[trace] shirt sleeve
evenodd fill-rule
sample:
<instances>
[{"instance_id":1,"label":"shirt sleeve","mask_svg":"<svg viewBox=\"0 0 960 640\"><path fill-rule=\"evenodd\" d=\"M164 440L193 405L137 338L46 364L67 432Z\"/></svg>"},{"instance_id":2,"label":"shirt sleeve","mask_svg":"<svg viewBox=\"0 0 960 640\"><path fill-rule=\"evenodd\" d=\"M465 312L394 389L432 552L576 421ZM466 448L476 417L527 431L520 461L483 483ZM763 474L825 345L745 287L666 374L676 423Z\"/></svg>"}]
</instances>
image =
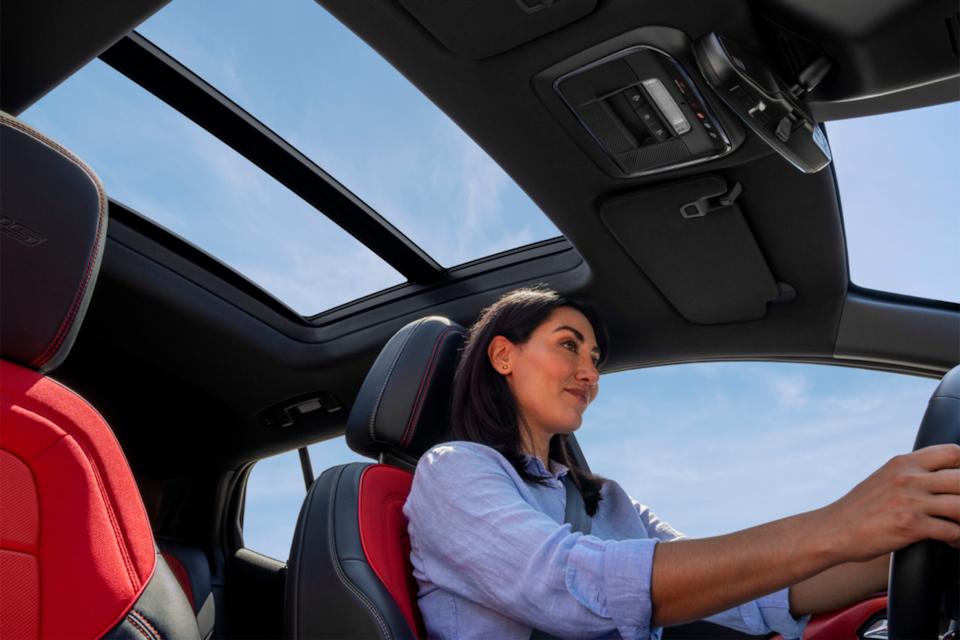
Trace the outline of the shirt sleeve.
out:
<instances>
[{"instance_id":1,"label":"shirt sleeve","mask_svg":"<svg viewBox=\"0 0 960 640\"><path fill-rule=\"evenodd\" d=\"M755 635L759 635L777 632L787 640L800 640L810 615L794 618L789 611L788 589L784 589L707 618L708 621Z\"/></svg>"},{"instance_id":2,"label":"shirt sleeve","mask_svg":"<svg viewBox=\"0 0 960 640\"><path fill-rule=\"evenodd\" d=\"M760 635L778 632L787 640L799 640L810 617L806 616L795 618L789 612L788 588L706 618L705 620L754 635ZM689 537L681 534L662 521L645 506L633 500L632 502L649 536L662 541L689 539Z\"/></svg>"},{"instance_id":3,"label":"shirt sleeve","mask_svg":"<svg viewBox=\"0 0 960 640\"><path fill-rule=\"evenodd\" d=\"M586 637L604 635L616 629L623 638L646 640L650 634L651 603L650 584L653 553L657 540L606 541L572 532L569 524L559 525L532 505L536 502L508 462L489 448L467 443L438 446L421 458L404 511L409 520L414 577L536 628L561 637Z\"/></svg>"}]
</instances>

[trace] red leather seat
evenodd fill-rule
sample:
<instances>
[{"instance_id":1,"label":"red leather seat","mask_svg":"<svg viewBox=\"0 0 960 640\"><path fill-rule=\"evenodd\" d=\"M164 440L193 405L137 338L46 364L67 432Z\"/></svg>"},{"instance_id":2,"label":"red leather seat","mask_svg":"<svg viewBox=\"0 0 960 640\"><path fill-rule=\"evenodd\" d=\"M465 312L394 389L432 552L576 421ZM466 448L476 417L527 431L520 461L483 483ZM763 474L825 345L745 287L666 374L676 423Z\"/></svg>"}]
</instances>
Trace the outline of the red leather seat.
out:
<instances>
[{"instance_id":1,"label":"red leather seat","mask_svg":"<svg viewBox=\"0 0 960 640\"><path fill-rule=\"evenodd\" d=\"M367 376L348 419L347 442L353 450L378 460L380 464L356 463L329 468L314 483L305 500L295 532L287 573L284 635L288 638L426 638L426 633L417 606L417 585L412 573L407 522L402 509L410 488L417 459L434 445L448 439L450 389L465 330L446 319L433 317L416 321L401 329L386 345Z\"/></svg>"},{"instance_id":2,"label":"red leather seat","mask_svg":"<svg viewBox=\"0 0 960 640\"><path fill-rule=\"evenodd\" d=\"M157 551L136 482L115 437L100 415L79 396L45 376L66 358L90 299L106 240L107 198L95 173L69 151L18 120L0 112L0 145L4 152L0 175L2 234L0 238L0 423L0 565L0 635L4 638L199 638L195 618L174 576Z\"/></svg>"}]
</instances>

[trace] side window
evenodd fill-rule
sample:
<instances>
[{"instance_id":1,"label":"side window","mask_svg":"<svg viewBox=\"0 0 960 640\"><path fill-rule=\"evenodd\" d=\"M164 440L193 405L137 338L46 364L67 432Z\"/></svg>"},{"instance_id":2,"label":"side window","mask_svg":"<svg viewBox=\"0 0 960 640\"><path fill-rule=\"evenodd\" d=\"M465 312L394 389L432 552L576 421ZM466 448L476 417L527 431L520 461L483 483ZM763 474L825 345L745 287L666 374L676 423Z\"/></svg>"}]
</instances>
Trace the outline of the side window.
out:
<instances>
[{"instance_id":1,"label":"side window","mask_svg":"<svg viewBox=\"0 0 960 640\"><path fill-rule=\"evenodd\" d=\"M587 412L577 437L593 472L620 483L626 492L680 532L696 537L720 535L825 506L843 495L896 454L910 452L929 398L938 380L842 367L786 363L738 362L677 365L602 375L599 395Z\"/></svg>"},{"instance_id":2,"label":"side window","mask_svg":"<svg viewBox=\"0 0 960 640\"><path fill-rule=\"evenodd\" d=\"M295 450L257 461L247 481L244 510L243 533L245 547L267 556L283 561L288 559L293 534L306 491L298 452ZM317 477L325 470L336 465L370 460L356 454L347 447L343 436L312 445L308 449L314 471Z\"/></svg>"}]
</instances>

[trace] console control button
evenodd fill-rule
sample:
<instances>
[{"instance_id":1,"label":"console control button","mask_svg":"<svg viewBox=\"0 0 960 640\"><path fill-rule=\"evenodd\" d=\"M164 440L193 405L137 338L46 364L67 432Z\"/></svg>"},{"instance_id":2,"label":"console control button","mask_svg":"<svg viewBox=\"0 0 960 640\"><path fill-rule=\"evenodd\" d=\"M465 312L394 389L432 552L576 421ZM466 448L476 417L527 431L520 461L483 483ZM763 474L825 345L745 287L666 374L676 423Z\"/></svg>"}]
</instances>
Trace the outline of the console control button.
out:
<instances>
[{"instance_id":1,"label":"console control button","mask_svg":"<svg viewBox=\"0 0 960 640\"><path fill-rule=\"evenodd\" d=\"M623 91L623 94L634 109L638 109L646 104L646 103L640 91L635 87L630 87Z\"/></svg>"},{"instance_id":2,"label":"console control button","mask_svg":"<svg viewBox=\"0 0 960 640\"><path fill-rule=\"evenodd\" d=\"M637 109L637 114L646 126L658 122L658 118L652 107L652 106L646 104Z\"/></svg>"},{"instance_id":3,"label":"console control button","mask_svg":"<svg viewBox=\"0 0 960 640\"><path fill-rule=\"evenodd\" d=\"M658 142L662 142L671 137L665 126L658 120L653 123L647 125L650 132L655 137Z\"/></svg>"}]
</instances>

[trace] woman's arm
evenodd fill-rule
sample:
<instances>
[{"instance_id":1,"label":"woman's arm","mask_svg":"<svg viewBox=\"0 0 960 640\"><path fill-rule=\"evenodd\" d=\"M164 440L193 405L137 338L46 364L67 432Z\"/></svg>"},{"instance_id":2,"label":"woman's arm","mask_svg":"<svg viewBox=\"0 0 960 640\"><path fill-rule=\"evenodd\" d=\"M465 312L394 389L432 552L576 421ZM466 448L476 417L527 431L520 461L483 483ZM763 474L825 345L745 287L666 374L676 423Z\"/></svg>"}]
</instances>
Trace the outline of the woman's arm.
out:
<instances>
[{"instance_id":1,"label":"woman's arm","mask_svg":"<svg viewBox=\"0 0 960 640\"><path fill-rule=\"evenodd\" d=\"M956 546L960 537L960 446L938 445L894 458L841 499L828 507L724 536L703 539L663 542L655 548L651 582L654 626L666 626L701 619L759 597L804 582L837 565L866 562L922 539L944 540ZM801 587L800 611L807 609L809 600L803 595L809 587Z\"/></svg>"},{"instance_id":2,"label":"woman's arm","mask_svg":"<svg viewBox=\"0 0 960 640\"><path fill-rule=\"evenodd\" d=\"M840 609L862 600L871 594L886 590L889 576L890 554L884 554L868 562L860 563L847 563L836 566L791 587L789 592L790 614L796 617Z\"/></svg>"}]
</instances>

